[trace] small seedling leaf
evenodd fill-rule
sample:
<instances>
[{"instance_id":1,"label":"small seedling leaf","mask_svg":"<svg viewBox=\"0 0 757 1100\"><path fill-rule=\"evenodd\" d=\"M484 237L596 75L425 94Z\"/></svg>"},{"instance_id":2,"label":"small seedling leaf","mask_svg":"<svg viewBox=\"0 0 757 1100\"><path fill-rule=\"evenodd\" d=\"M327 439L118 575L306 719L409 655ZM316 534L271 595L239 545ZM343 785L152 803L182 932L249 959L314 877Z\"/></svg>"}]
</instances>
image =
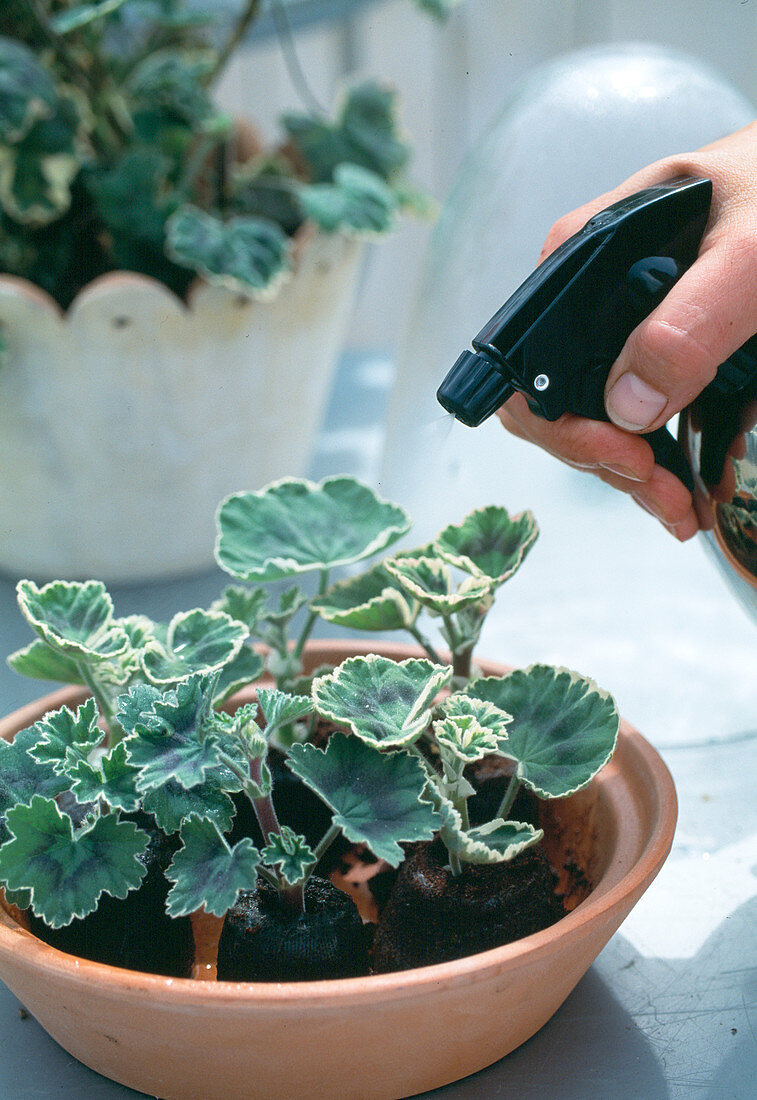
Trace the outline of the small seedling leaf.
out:
<instances>
[{"instance_id":1,"label":"small seedling leaf","mask_svg":"<svg viewBox=\"0 0 757 1100\"><path fill-rule=\"evenodd\" d=\"M500 678L484 678L473 681L463 690L472 697L489 701L514 716L508 727L508 739L500 751L517 762L516 777L540 797L551 798L566 796L584 787L610 758L615 748L620 718L612 697L592 681L568 669L542 665L533 665Z\"/></svg>"},{"instance_id":2,"label":"small seedling leaf","mask_svg":"<svg viewBox=\"0 0 757 1100\"><path fill-rule=\"evenodd\" d=\"M165 875L174 885L168 894L167 909L169 916L176 917L189 914L204 907L207 912L221 917L234 905L240 890L251 890L255 886L260 855L249 838L243 838L232 849L213 823L191 814L182 824L180 834L183 846L175 855Z\"/></svg>"},{"instance_id":3,"label":"small seedling leaf","mask_svg":"<svg viewBox=\"0 0 757 1100\"><path fill-rule=\"evenodd\" d=\"M0 878L11 890L26 889L31 890L31 906L35 914L54 928L61 927L94 911L103 892L122 900L132 890L138 888L148 868L139 858L146 850L149 837L132 822L119 821L115 814L100 815L75 832L71 819L60 811L53 800L35 795L28 806L18 804L7 812L7 827L13 838L0 847Z\"/></svg>"},{"instance_id":4,"label":"small seedling leaf","mask_svg":"<svg viewBox=\"0 0 757 1100\"><path fill-rule=\"evenodd\" d=\"M402 509L377 497L370 488L349 476L330 477L318 484L299 479L287 479L274 483L260 492L238 493L226 498L219 507L216 558L221 568L243 580L271 581L306 572L355 562L380 551L400 537L409 528L409 519Z\"/></svg>"},{"instance_id":5,"label":"small seedling leaf","mask_svg":"<svg viewBox=\"0 0 757 1100\"><path fill-rule=\"evenodd\" d=\"M303 837L284 825L279 834L271 833L268 838L268 844L260 853L263 861L268 865L277 867L281 875L289 885L293 885L305 879L311 869L315 866L316 856Z\"/></svg>"},{"instance_id":6,"label":"small seedling leaf","mask_svg":"<svg viewBox=\"0 0 757 1100\"><path fill-rule=\"evenodd\" d=\"M419 603L399 589L395 580L382 564L378 563L365 573L336 583L322 596L313 598L310 605L323 619L340 626L369 631L399 630L411 627L417 618L420 608Z\"/></svg>"},{"instance_id":7,"label":"small seedling leaf","mask_svg":"<svg viewBox=\"0 0 757 1100\"><path fill-rule=\"evenodd\" d=\"M427 779L422 763L404 752L382 753L357 739L337 732L331 736L324 751L310 744L291 746L288 767L329 805L335 813L334 822L352 843L366 843L374 854L396 868L403 859L402 843L431 839L441 820L431 804L422 798Z\"/></svg>"},{"instance_id":8,"label":"small seedling leaf","mask_svg":"<svg viewBox=\"0 0 757 1100\"><path fill-rule=\"evenodd\" d=\"M246 624L249 631L253 633L267 601L268 597L268 591L264 586L246 587L238 585L229 585L223 591L220 598L213 602L210 610L227 613L231 618Z\"/></svg>"},{"instance_id":9,"label":"small seedling leaf","mask_svg":"<svg viewBox=\"0 0 757 1100\"><path fill-rule=\"evenodd\" d=\"M371 654L366 657L349 658L331 673L314 680L312 691L316 709L340 725L347 726L366 743L380 747L397 747L414 742L429 725L435 696L451 679L451 667L435 665L426 660L412 659L397 663L387 658Z\"/></svg>"},{"instance_id":10,"label":"small seedling leaf","mask_svg":"<svg viewBox=\"0 0 757 1100\"><path fill-rule=\"evenodd\" d=\"M491 864L509 861L543 837L543 832L526 823L504 820L497 818L482 825L465 830L459 813L448 800L443 800L440 809L444 821L440 833L446 848L464 862L479 864Z\"/></svg>"}]
</instances>

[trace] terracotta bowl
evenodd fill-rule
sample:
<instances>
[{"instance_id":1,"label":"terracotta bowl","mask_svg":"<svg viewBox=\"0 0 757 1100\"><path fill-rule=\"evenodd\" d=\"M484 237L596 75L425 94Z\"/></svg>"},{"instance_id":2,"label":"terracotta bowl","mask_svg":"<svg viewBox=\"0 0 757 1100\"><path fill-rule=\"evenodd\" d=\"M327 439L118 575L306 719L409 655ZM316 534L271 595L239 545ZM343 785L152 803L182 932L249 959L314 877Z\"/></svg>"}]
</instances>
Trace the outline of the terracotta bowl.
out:
<instances>
[{"instance_id":1,"label":"terracotta bowl","mask_svg":"<svg viewBox=\"0 0 757 1100\"><path fill-rule=\"evenodd\" d=\"M495 1062L529 1038L554 1014L660 870L672 843L678 805L672 778L657 752L624 721L615 756L584 791L552 804L547 827L554 858L577 860L592 889L587 897L553 927L514 943L451 962L393 974L324 982L279 984L214 982L167 978L95 963L62 953L36 938L7 910L0 907L0 977L53 1038L77 1059L109 1078L165 1100L217 1100L306 1096L311 1100L351 1095L366 1100L395 1100L457 1080ZM8 740L52 707L75 703L82 693L66 688L23 708L0 722L0 735ZM310 666L338 662L353 653L378 652L401 658L418 652L402 646L320 643L309 647ZM480 662L487 675L505 671L505 666ZM356 1079L354 1052L361 1072Z\"/></svg>"}]
</instances>

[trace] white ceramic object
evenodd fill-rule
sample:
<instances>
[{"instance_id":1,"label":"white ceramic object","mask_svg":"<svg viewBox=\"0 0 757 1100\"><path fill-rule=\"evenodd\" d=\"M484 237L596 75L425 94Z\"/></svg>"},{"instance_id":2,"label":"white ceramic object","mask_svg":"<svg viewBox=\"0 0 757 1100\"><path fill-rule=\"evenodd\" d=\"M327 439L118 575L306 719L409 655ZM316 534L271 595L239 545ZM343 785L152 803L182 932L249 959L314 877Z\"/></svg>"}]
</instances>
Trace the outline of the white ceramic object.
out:
<instances>
[{"instance_id":1,"label":"white ceramic object","mask_svg":"<svg viewBox=\"0 0 757 1100\"><path fill-rule=\"evenodd\" d=\"M113 583L175 576L211 566L215 507L230 491L259 488L272 479L306 472L351 310L363 246L340 236L316 235L301 248L296 271L272 302L256 302L199 282L185 304L160 283L140 275L119 272L102 276L83 289L64 316L52 298L25 280L0 276L0 321L9 351L0 372L0 569L37 578L94 576Z\"/></svg>"}]
</instances>

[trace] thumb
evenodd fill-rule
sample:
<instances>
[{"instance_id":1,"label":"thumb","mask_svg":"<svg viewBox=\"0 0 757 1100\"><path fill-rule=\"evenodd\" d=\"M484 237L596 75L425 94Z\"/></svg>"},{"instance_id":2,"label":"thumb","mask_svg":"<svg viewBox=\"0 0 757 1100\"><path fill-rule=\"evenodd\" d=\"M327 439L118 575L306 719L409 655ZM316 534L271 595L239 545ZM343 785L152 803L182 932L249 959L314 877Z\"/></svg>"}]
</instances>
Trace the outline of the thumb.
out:
<instances>
[{"instance_id":1,"label":"thumb","mask_svg":"<svg viewBox=\"0 0 757 1100\"><path fill-rule=\"evenodd\" d=\"M610 419L621 428L633 432L654 430L688 405L714 377L718 367L757 331L757 265L755 261L753 243L739 245L729 233L708 248L671 289L662 302L631 334L609 374L605 389L605 404Z\"/></svg>"}]
</instances>

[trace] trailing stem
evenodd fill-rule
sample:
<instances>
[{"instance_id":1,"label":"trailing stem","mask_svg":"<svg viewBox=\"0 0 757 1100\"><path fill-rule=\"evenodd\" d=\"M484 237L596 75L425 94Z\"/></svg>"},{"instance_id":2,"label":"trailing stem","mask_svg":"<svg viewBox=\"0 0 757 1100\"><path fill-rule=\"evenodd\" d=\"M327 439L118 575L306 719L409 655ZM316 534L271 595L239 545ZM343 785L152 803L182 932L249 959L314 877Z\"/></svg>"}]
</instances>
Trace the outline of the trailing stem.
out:
<instances>
[{"instance_id":1,"label":"trailing stem","mask_svg":"<svg viewBox=\"0 0 757 1100\"><path fill-rule=\"evenodd\" d=\"M511 777L495 816L506 820L516 798L522 782L518 778L514 773Z\"/></svg>"}]
</instances>

